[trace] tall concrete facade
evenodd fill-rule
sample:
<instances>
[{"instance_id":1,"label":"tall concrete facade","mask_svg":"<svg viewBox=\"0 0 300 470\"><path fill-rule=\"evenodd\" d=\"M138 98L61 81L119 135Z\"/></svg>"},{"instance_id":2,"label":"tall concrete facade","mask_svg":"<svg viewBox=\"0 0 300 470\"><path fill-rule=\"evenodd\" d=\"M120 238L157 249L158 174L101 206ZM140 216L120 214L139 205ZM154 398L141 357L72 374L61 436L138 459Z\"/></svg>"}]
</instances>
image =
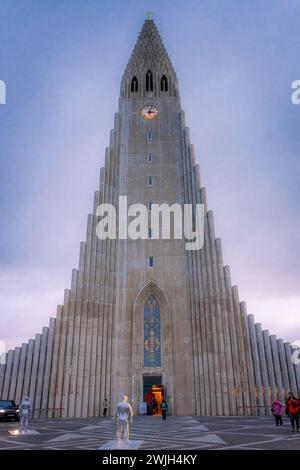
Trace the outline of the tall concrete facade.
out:
<instances>
[{"instance_id":1,"label":"tall concrete facade","mask_svg":"<svg viewBox=\"0 0 300 470\"><path fill-rule=\"evenodd\" d=\"M33 402L34 417L76 417L99 416L104 398L108 397L110 414L114 412L115 403L123 392L128 394L137 414L145 397L146 384L162 384L172 414L227 415L264 414L269 412L271 400L275 397L284 398L287 391L300 392L299 371L291 360L291 347L262 329L247 312L245 303L239 301L238 287L232 286L229 267L223 265L221 240L216 238L212 211L208 207L206 191L202 184L181 105L177 77L153 20L146 19L122 78L118 111L105 156L105 166L101 169L99 187L94 196L93 212L88 215L86 240L80 244L79 268L72 271L71 289L65 290L64 304L58 306L56 317L51 319L49 327L21 347L8 352L5 364L0 365L0 396L18 401L27 394ZM186 251L185 239L100 239L97 235L98 205L109 202L119 209L119 196L127 196L128 207L138 202L146 205L150 216L153 204L204 204L204 245L200 250Z\"/></svg>"}]
</instances>

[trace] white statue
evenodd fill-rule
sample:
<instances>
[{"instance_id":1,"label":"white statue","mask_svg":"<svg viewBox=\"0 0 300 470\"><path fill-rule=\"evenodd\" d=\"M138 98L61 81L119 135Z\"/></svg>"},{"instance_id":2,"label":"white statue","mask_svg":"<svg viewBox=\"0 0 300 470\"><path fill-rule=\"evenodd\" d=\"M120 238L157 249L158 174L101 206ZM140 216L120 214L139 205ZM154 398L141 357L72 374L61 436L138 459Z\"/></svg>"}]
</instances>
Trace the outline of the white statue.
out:
<instances>
[{"instance_id":1,"label":"white statue","mask_svg":"<svg viewBox=\"0 0 300 470\"><path fill-rule=\"evenodd\" d=\"M28 429L28 422L29 416L31 409L31 403L28 397L25 397L22 401L19 407L20 421L21 433L26 433Z\"/></svg>"},{"instance_id":2,"label":"white statue","mask_svg":"<svg viewBox=\"0 0 300 470\"><path fill-rule=\"evenodd\" d=\"M129 441L129 418L131 423L133 422L133 411L131 406L128 402L128 396L124 395L121 402L117 406L116 412L117 426L117 436L118 444L121 445L122 441L122 433L123 435L123 439L127 444Z\"/></svg>"}]
</instances>

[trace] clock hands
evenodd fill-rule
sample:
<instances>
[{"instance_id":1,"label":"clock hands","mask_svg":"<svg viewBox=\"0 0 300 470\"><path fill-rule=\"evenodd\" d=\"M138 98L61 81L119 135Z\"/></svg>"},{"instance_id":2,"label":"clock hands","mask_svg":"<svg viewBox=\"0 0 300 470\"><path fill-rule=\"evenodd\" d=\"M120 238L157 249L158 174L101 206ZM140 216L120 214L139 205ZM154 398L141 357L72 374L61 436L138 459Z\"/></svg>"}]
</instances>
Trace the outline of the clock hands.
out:
<instances>
[{"instance_id":1,"label":"clock hands","mask_svg":"<svg viewBox=\"0 0 300 470\"><path fill-rule=\"evenodd\" d=\"M143 107L141 110L141 115L146 119L151 119L157 116L157 110L155 106L150 105Z\"/></svg>"}]
</instances>

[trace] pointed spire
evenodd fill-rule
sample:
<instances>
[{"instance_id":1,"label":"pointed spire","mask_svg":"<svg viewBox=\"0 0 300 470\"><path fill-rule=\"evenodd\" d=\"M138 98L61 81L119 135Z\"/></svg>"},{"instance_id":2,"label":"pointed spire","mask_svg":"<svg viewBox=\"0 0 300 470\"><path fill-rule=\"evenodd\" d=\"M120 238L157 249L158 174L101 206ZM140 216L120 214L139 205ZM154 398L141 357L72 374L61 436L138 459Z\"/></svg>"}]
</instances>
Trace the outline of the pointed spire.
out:
<instances>
[{"instance_id":1,"label":"pointed spire","mask_svg":"<svg viewBox=\"0 0 300 470\"><path fill-rule=\"evenodd\" d=\"M145 73L149 68L153 73L160 72L171 74L176 79L176 75L173 66L165 48L157 28L152 18L152 13L148 12L145 14L147 16L126 68L123 77L127 76L127 77L135 75L139 73Z\"/></svg>"}]
</instances>

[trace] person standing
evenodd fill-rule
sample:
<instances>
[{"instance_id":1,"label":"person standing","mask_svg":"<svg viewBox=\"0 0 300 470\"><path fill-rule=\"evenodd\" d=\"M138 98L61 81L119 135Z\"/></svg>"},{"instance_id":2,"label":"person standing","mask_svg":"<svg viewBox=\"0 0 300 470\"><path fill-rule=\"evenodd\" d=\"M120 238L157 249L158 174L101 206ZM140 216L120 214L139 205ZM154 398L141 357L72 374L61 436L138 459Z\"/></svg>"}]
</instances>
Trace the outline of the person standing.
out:
<instances>
[{"instance_id":1,"label":"person standing","mask_svg":"<svg viewBox=\"0 0 300 470\"><path fill-rule=\"evenodd\" d=\"M105 398L103 402L103 417L106 417L108 408L108 400L105 396Z\"/></svg>"},{"instance_id":2,"label":"person standing","mask_svg":"<svg viewBox=\"0 0 300 470\"><path fill-rule=\"evenodd\" d=\"M21 433L26 433L28 429L28 424L29 416L31 409L31 403L29 399L29 397L25 397L22 401L19 408L20 418L20 423Z\"/></svg>"},{"instance_id":3,"label":"person standing","mask_svg":"<svg viewBox=\"0 0 300 470\"><path fill-rule=\"evenodd\" d=\"M147 415L152 415L152 391L150 392L148 392L145 397L146 404L147 408Z\"/></svg>"},{"instance_id":4,"label":"person standing","mask_svg":"<svg viewBox=\"0 0 300 470\"><path fill-rule=\"evenodd\" d=\"M147 415L150 415L148 416L152 415L152 398L149 398L147 402Z\"/></svg>"},{"instance_id":5,"label":"person standing","mask_svg":"<svg viewBox=\"0 0 300 470\"><path fill-rule=\"evenodd\" d=\"M158 413L158 404L156 399L155 396L154 396L152 404L152 411L153 415L159 414Z\"/></svg>"},{"instance_id":6,"label":"person standing","mask_svg":"<svg viewBox=\"0 0 300 470\"><path fill-rule=\"evenodd\" d=\"M282 418L283 410L284 406L282 404L279 400L275 399L272 403L272 405L271 410L275 419L276 426L282 425Z\"/></svg>"},{"instance_id":7,"label":"person standing","mask_svg":"<svg viewBox=\"0 0 300 470\"><path fill-rule=\"evenodd\" d=\"M292 392L289 392L289 396L287 401L286 404L286 411L288 412L290 419L292 427L292 428L291 432L295 432L295 423L296 425L296 431L299 432L299 406L297 398L294 396Z\"/></svg>"},{"instance_id":8,"label":"person standing","mask_svg":"<svg viewBox=\"0 0 300 470\"><path fill-rule=\"evenodd\" d=\"M168 406L165 400L162 400L161 407L162 415L162 419L165 420L166 420L166 415L168 410Z\"/></svg>"},{"instance_id":9,"label":"person standing","mask_svg":"<svg viewBox=\"0 0 300 470\"><path fill-rule=\"evenodd\" d=\"M129 418L132 424L133 420L133 411L131 406L128 402L128 398L125 394L122 401L117 405L116 413L117 425L117 436L118 444L121 444L122 438L123 433L123 439L127 444L129 441Z\"/></svg>"}]
</instances>

